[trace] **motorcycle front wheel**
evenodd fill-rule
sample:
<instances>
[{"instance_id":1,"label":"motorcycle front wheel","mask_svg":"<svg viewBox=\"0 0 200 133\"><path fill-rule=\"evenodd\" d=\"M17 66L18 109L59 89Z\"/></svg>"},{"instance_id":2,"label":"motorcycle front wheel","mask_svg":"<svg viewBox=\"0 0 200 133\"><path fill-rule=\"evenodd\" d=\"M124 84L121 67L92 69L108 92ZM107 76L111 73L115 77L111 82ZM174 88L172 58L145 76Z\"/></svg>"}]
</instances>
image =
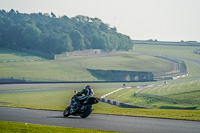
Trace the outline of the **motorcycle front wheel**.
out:
<instances>
[{"instance_id":1,"label":"motorcycle front wheel","mask_svg":"<svg viewBox=\"0 0 200 133\"><path fill-rule=\"evenodd\" d=\"M64 110L63 115L64 117L68 117L70 114L70 107L68 107Z\"/></svg>"}]
</instances>

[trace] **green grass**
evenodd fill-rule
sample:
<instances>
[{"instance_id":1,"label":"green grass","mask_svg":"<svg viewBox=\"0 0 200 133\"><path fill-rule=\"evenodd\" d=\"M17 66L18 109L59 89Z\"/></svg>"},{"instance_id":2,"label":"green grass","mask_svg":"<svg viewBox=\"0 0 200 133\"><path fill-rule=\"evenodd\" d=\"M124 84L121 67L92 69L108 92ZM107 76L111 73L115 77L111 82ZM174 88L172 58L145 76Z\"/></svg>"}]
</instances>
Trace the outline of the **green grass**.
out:
<instances>
[{"instance_id":1,"label":"green grass","mask_svg":"<svg viewBox=\"0 0 200 133\"><path fill-rule=\"evenodd\" d=\"M169 63L151 56L143 55L132 52L117 52L117 53L107 57L94 57L96 58L78 56L62 58L55 61L48 60L38 61L21 61L15 62L13 61L4 63L0 62L0 75L6 77L28 77L40 79L47 79L58 80L62 79L67 80L74 80L75 76L78 81L85 78L95 78L87 70L87 68L96 69L109 69L139 71L152 71L157 72L170 70L172 66ZM133 96L136 89L126 89L107 97L110 99L132 104L140 106L144 106L153 108L166 107L184 107L197 106L200 110L199 104L193 103L176 103L159 99L161 97L166 97L170 99L186 100L191 99L195 101L199 101L199 92L200 70L198 66L190 62L186 62L189 73L188 77L176 80L169 80L167 86L151 88L144 93L149 95L150 97L142 96ZM49 91L16 93L0 94L0 106L18 107L39 109L60 110L64 110L69 103L75 89L79 90L88 84L61 84L63 85L31 86L4 88L0 87L0 91L6 90L33 89L42 89L49 88L54 89ZM196 120L200 121L200 117L199 110L182 110L158 109L131 109L121 108L111 105L103 103L94 105L95 109L93 113L97 113L134 116L154 117L175 119ZM193 52L194 47L188 48L190 47L180 47L158 46L145 46L142 50L158 53L162 52L163 53L172 56L178 56L189 57L195 59L199 59L199 55L194 55ZM95 95L98 97L121 87L123 83L109 83L107 84L91 84L95 90ZM10 54L16 52L14 51L10 52L10 50L2 50L0 54L8 54L5 56L0 56L0 60L9 60L12 58L20 58L27 59L32 57L35 58L39 58L31 55L21 56L22 53L16 54ZM163 80L159 82L131 83L126 83L127 86L150 84L163 84ZM133 46L137 50L142 49L142 46ZM156 95L160 97L151 97L150 95Z\"/></svg>"},{"instance_id":2,"label":"green grass","mask_svg":"<svg viewBox=\"0 0 200 133\"><path fill-rule=\"evenodd\" d=\"M193 53L195 49L199 49L199 47L189 46L177 46L161 45L153 45L137 44L139 45L134 45L133 49L137 51L141 51L153 53L158 54L165 56L170 56L179 57L190 58L200 60L200 55L196 54Z\"/></svg>"},{"instance_id":3,"label":"green grass","mask_svg":"<svg viewBox=\"0 0 200 133\"><path fill-rule=\"evenodd\" d=\"M85 129L75 128L65 127L51 126L41 125L37 125L33 124L25 123L12 122L0 121L0 132L3 133L11 133L16 132L25 133L23 132L33 133L37 132L38 133L50 133L54 132L63 133L115 133L115 132L99 130Z\"/></svg>"},{"instance_id":4,"label":"green grass","mask_svg":"<svg viewBox=\"0 0 200 133\"><path fill-rule=\"evenodd\" d=\"M47 91L31 92L11 93L0 94L0 105L4 106L17 107L31 108L38 109L60 110L64 110L69 104L71 98L74 94L74 90L82 91L81 90L88 84L66 84L61 86L57 85L57 87L54 86L50 87L52 89ZM116 89L116 86L121 87L120 84L114 84L116 85L108 84L91 84L91 85L94 89L96 98L97 97L99 97L107 93ZM34 87L31 87L31 89L43 89L48 88L48 86L38 86ZM107 87L111 86L113 88L106 88L107 85ZM2 92L4 90L6 90L2 88ZM26 88L22 88L22 90L24 89Z\"/></svg>"},{"instance_id":5,"label":"green grass","mask_svg":"<svg viewBox=\"0 0 200 133\"><path fill-rule=\"evenodd\" d=\"M174 119L187 120L200 121L200 114L199 110L184 110L166 109L141 109L123 108L114 108L110 107L112 108L107 108L110 110L100 110L100 108L96 108L95 113L109 114L116 115L136 116L141 117L148 117L157 118L170 119Z\"/></svg>"},{"instance_id":6,"label":"green grass","mask_svg":"<svg viewBox=\"0 0 200 133\"><path fill-rule=\"evenodd\" d=\"M196 65L196 64L189 62L186 61L187 65L186 63L189 74L189 78L191 78L195 79L195 78L199 79L200 77L200 71L199 66Z\"/></svg>"},{"instance_id":7,"label":"green grass","mask_svg":"<svg viewBox=\"0 0 200 133\"><path fill-rule=\"evenodd\" d=\"M0 48L0 63L5 62L3 61L16 62L24 62L38 60L46 60L43 58L39 57L32 54L30 54L26 53L13 50L10 49Z\"/></svg>"},{"instance_id":8,"label":"green grass","mask_svg":"<svg viewBox=\"0 0 200 133\"><path fill-rule=\"evenodd\" d=\"M111 56L107 56L91 57L92 56L85 57L79 56L67 57L56 60L47 60L43 59L39 61L40 57L33 56L33 55L6 49L0 49L0 73L1 77L5 78L10 77L23 78L36 81L40 80L61 81L75 81L73 80L84 81L98 80L99 77L95 77L87 70L88 68L93 69L118 70L141 71L159 72L164 71L170 71L172 68L172 64L163 60L153 57L145 55L138 54L131 52L117 52ZM30 59L34 59L34 61L30 61ZM10 61L8 62L2 62L4 61Z\"/></svg>"},{"instance_id":9,"label":"green grass","mask_svg":"<svg viewBox=\"0 0 200 133\"><path fill-rule=\"evenodd\" d=\"M133 88L121 90L122 91L113 94L107 97L109 99L122 102L124 103L128 103L134 105L147 107L152 108L177 108L175 109L183 108L181 109L188 108L193 108L200 109L200 80L196 81L190 81L173 84L168 83L167 85L159 86L155 87L151 87L143 91L136 95L134 95L135 91L139 89Z\"/></svg>"},{"instance_id":10,"label":"green grass","mask_svg":"<svg viewBox=\"0 0 200 133\"><path fill-rule=\"evenodd\" d=\"M164 70L169 71L172 69L172 65L166 61L153 57L145 55L136 54L132 52L121 52L116 56L109 57L103 58L97 58L99 59L93 58L85 59L83 63L82 63L85 68L97 69L101 69L110 70L110 69L117 70L121 70L140 71L145 71L156 72L160 72ZM146 66L147 65L148 65L148 69ZM144 64L146 63L146 65Z\"/></svg>"},{"instance_id":11,"label":"green grass","mask_svg":"<svg viewBox=\"0 0 200 133\"><path fill-rule=\"evenodd\" d=\"M189 82L185 82L176 84L171 84L157 87L153 87L146 90L141 93L145 93L157 95L169 95L176 94L180 93L189 92L200 90L200 81L187 81Z\"/></svg>"},{"instance_id":12,"label":"green grass","mask_svg":"<svg viewBox=\"0 0 200 133\"><path fill-rule=\"evenodd\" d=\"M189 72L189 76L187 77L176 80L169 80L167 85L155 87L152 87L141 92L140 95L134 96L134 92L138 89L130 89L121 91L108 97L110 99L119 101L132 104L135 105L148 107L153 108L184 108L191 107L195 108L200 109L199 99L200 95L200 71L199 66L193 63L186 61L185 61ZM194 59L200 59L200 56L193 53L193 51L196 47L169 46L147 45L135 45L134 48L136 50L149 52L157 54L161 54L165 56L172 56L189 58ZM156 83L151 83L154 84L164 84L164 80Z\"/></svg>"},{"instance_id":13,"label":"green grass","mask_svg":"<svg viewBox=\"0 0 200 133\"><path fill-rule=\"evenodd\" d=\"M0 97L0 106L17 107L36 109L58 110L63 111L69 104L70 100L73 95L73 90L76 89L80 91L86 84L71 84L67 85L57 85L60 90L56 89L55 86L51 86L54 90L49 91L31 92L17 93L1 94ZM100 102L100 103L94 105L94 109L93 113L108 114L120 115L137 116L148 117L165 118L176 119L195 120L200 121L200 117L199 110L176 110L154 109L134 109L120 108L116 106ZM99 97L103 94L107 93L119 88L123 84L114 84L108 83L110 84L90 84L94 87L95 96ZM110 98L114 100L116 94L116 96L117 100L126 102L130 102L129 97L133 94L135 90L133 89L123 89L119 96L117 93L110 96ZM140 101L137 99L133 99L135 105L144 105L144 101ZM43 89L47 87L43 86L36 86L35 89L43 88ZM68 87L72 89L66 90L63 89ZM150 104L145 104L148 105Z\"/></svg>"},{"instance_id":14,"label":"green grass","mask_svg":"<svg viewBox=\"0 0 200 133\"><path fill-rule=\"evenodd\" d=\"M199 99L200 95L200 71L199 67L195 64L188 61L185 61L190 76L176 80L169 80L167 85L155 87L150 88L143 91L137 97L130 96L130 101L138 101L134 103L137 103L142 104L147 106L150 107L163 107L161 106L170 107L197 107L197 109L200 109ZM193 53L195 49L199 48L200 47L184 46L180 46L158 45L141 45L137 44L139 45L134 45L134 50L138 51L142 51L146 53L152 53L155 55L160 55L168 57L174 57L175 60L177 56L178 57L187 58L191 59L200 60L200 56L196 54ZM164 84L161 82L157 84Z\"/></svg>"}]
</instances>

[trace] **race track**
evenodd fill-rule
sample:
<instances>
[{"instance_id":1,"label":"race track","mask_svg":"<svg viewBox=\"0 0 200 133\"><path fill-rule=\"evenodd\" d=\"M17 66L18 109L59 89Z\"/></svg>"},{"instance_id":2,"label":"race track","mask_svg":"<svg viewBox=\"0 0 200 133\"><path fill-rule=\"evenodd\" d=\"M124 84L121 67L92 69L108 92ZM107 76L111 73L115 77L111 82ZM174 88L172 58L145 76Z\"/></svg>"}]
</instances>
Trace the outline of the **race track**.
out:
<instances>
[{"instance_id":1,"label":"race track","mask_svg":"<svg viewBox=\"0 0 200 133\"><path fill-rule=\"evenodd\" d=\"M200 129L200 122L194 121L175 120L165 119L148 118L140 117L117 116L113 115L93 114L92 114L87 118L84 119L79 117L71 116L67 118L63 117L62 113L63 112L59 111L33 110L20 108L16 108L0 107L0 121L11 121L27 123L46 125L50 125L66 127L83 128L90 129L105 130L122 132L141 133L199 133Z\"/></svg>"}]
</instances>

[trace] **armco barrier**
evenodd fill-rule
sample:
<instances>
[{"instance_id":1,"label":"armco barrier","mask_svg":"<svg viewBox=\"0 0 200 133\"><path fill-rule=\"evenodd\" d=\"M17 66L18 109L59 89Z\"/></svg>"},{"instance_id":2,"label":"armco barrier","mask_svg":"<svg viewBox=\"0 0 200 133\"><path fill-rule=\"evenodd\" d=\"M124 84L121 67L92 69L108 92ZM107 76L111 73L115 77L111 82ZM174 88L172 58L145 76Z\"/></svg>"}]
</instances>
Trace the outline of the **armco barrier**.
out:
<instances>
[{"instance_id":1,"label":"armco barrier","mask_svg":"<svg viewBox=\"0 0 200 133\"><path fill-rule=\"evenodd\" d=\"M106 94L100 97L102 98L99 98L99 101L114 105L125 108L141 108L148 109L146 107L142 107L128 104L115 101L109 99L105 99L105 97L110 95L114 93L124 89L127 88L132 88L130 87L124 87L120 88L111 92Z\"/></svg>"},{"instance_id":2,"label":"armco barrier","mask_svg":"<svg viewBox=\"0 0 200 133\"><path fill-rule=\"evenodd\" d=\"M107 99L101 98L99 98L99 101L103 102L114 105L124 108L140 108L147 109L149 108L138 106L128 104L115 101Z\"/></svg>"}]
</instances>

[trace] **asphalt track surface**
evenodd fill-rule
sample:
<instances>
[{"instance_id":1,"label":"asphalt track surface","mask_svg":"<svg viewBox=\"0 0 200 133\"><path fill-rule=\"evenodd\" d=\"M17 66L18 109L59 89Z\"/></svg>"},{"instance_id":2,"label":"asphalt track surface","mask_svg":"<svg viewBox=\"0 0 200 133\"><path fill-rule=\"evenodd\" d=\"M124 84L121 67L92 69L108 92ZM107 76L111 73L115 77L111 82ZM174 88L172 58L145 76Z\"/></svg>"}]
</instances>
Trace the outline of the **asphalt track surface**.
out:
<instances>
[{"instance_id":1,"label":"asphalt track surface","mask_svg":"<svg viewBox=\"0 0 200 133\"><path fill-rule=\"evenodd\" d=\"M10 121L28 123L34 124L49 125L65 127L83 128L88 129L104 130L121 132L140 133L199 133L200 131L200 122L194 121L175 120L165 119L149 118L139 117L119 116L111 115L95 114L91 114L89 117L85 118L81 118L77 116L75 116L63 117L63 112L59 111L34 110L29 109L19 108L0 107L0 121Z\"/></svg>"}]
</instances>

